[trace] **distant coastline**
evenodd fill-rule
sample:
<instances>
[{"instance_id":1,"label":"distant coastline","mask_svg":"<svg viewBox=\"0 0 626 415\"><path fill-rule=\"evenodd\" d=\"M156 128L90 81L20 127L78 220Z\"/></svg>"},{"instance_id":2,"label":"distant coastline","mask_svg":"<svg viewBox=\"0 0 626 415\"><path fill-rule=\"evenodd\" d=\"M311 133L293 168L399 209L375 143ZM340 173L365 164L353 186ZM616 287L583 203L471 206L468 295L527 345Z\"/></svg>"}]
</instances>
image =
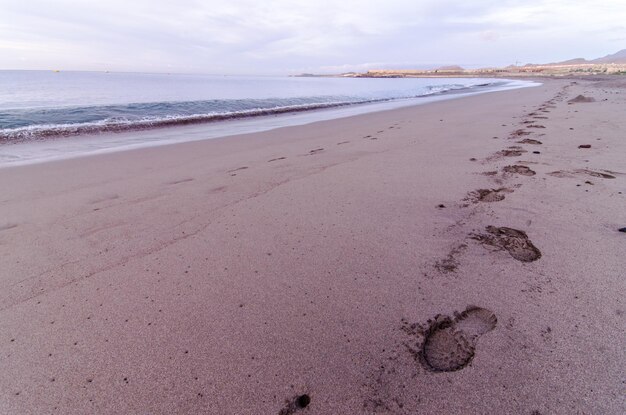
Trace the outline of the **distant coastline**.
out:
<instances>
[{"instance_id":1,"label":"distant coastline","mask_svg":"<svg viewBox=\"0 0 626 415\"><path fill-rule=\"evenodd\" d=\"M597 75L626 75L626 48L614 54L592 60L578 58L556 63L538 64L527 64L522 66L512 65L504 67L490 67L475 69L466 69L457 65L445 66L434 69L373 69L363 73L355 72L328 75L305 73L293 76L300 77L337 77L360 78L441 78L452 77L456 78L463 77L525 77L548 76L555 77Z\"/></svg>"},{"instance_id":2,"label":"distant coastline","mask_svg":"<svg viewBox=\"0 0 626 415\"><path fill-rule=\"evenodd\" d=\"M500 68L460 69L453 70L445 69L374 69L363 73L353 72L338 74L305 74L293 75L297 77L333 77L356 78L446 78L479 77L499 77L508 78L546 76L556 77L598 75L626 75L626 63L624 64L594 64L538 65L512 66Z\"/></svg>"}]
</instances>

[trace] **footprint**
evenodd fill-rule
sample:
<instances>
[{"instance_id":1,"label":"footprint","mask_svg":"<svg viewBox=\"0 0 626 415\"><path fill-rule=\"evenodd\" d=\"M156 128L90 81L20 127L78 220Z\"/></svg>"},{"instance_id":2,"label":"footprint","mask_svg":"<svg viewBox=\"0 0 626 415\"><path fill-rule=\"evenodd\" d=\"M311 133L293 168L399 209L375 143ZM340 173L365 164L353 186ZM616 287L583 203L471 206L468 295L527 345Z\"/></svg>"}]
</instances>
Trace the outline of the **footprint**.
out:
<instances>
[{"instance_id":1,"label":"footprint","mask_svg":"<svg viewBox=\"0 0 626 415\"><path fill-rule=\"evenodd\" d=\"M578 95L578 96L568 101L568 104L579 103L584 103L595 102L595 99L592 97L587 97L582 95Z\"/></svg>"},{"instance_id":2,"label":"footprint","mask_svg":"<svg viewBox=\"0 0 626 415\"><path fill-rule=\"evenodd\" d=\"M522 140L517 142L517 143L526 144L540 145L543 144L541 141L527 138Z\"/></svg>"},{"instance_id":3,"label":"footprint","mask_svg":"<svg viewBox=\"0 0 626 415\"><path fill-rule=\"evenodd\" d=\"M286 159L287 158L283 156L284 157L282 157L275 158L268 160L268 162L272 162Z\"/></svg>"},{"instance_id":4,"label":"footprint","mask_svg":"<svg viewBox=\"0 0 626 415\"><path fill-rule=\"evenodd\" d=\"M230 170L227 171L227 173L232 173L243 170L248 169L248 167L247 166L244 166Z\"/></svg>"},{"instance_id":5,"label":"footprint","mask_svg":"<svg viewBox=\"0 0 626 415\"><path fill-rule=\"evenodd\" d=\"M573 178L575 177L572 173L567 171L559 170L560 171L555 171L548 173L547 174L554 177L563 178Z\"/></svg>"},{"instance_id":6,"label":"footprint","mask_svg":"<svg viewBox=\"0 0 626 415\"><path fill-rule=\"evenodd\" d=\"M311 155L317 154L323 151L325 149L323 148L319 148L311 150L310 150L308 154Z\"/></svg>"},{"instance_id":7,"label":"footprint","mask_svg":"<svg viewBox=\"0 0 626 415\"><path fill-rule=\"evenodd\" d=\"M496 327L497 319L494 313L487 309L471 306L461 313L456 313L454 318L446 316L437 315L426 330L419 354L422 365L428 370L436 372L449 372L461 370L471 363L474 356L477 343L479 338Z\"/></svg>"},{"instance_id":8,"label":"footprint","mask_svg":"<svg viewBox=\"0 0 626 415\"><path fill-rule=\"evenodd\" d=\"M474 234L470 237L482 243L496 248L499 250L505 250L515 259L522 262L531 262L540 259L542 255L540 251L530 240L524 231L506 227L486 226L487 234Z\"/></svg>"},{"instance_id":9,"label":"footprint","mask_svg":"<svg viewBox=\"0 0 626 415\"><path fill-rule=\"evenodd\" d=\"M460 244L453 247L450 251L446 257L434 263L435 270L436 269L443 274L456 273L457 270L460 264L458 257L467 248L467 244Z\"/></svg>"},{"instance_id":10,"label":"footprint","mask_svg":"<svg viewBox=\"0 0 626 415\"><path fill-rule=\"evenodd\" d=\"M177 180L169 182L168 182L165 184L171 185L175 185L187 182L193 181L195 179L193 178L184 178L182 179Z\"/></svg>"},{"instance_id":11,"label":"footprint","mask_svg":"<svg viewBox=\"0 0 626 415\"><path fill-rule=\"evenodd\" d=\"M341 141L343 142L338 142L337 145L341 145L349 143L351 141Z\"/></svg>"},{"instance_id":12,"label":"footprint","mask_svg":"<svg viewBox=\"0 0 626 415\"><path fill-rule=\"evenodd\" d=\"M503 170L506 173L511 173L518 174L526 176L532 176L536 174L537 173L528 167L523 165L510 165L504 167Z\"/></svg>"},{"instance_id":13,"label":"footprint","mask_svg":"<svg viewBox=\"0 0 626 415\"><path fill-rule=\"evenodd\" d=\"M586 169L581 169L574 171L577 173L581 173L596 177L608 179L614 179L617 178L613 175L605 173L599 172L594 171Z\"/></svg>"},{"instance_id":14,"label":"footprint","mask_svg":"<svg viewBox=\"0 0 626 415\"><path fill-rule=\"evenodd\" d=\"M586 169L579 169L572 171L567 171L561 170L548 173L550 176L562 178L571 178L575 177L575 174L584 174L589 175L593 177L608 179L615 179L616 176L606 173L594 171ZM615 172L610 172L613 173Z\"/></svg>"},{"instance_id":15,"label":"footprint","mask_svg":"<svg viewBox=\"0 0 626 415\"><path fill-rule=\"evenodd\" d=\"M520 156L527 151L523 149L522 148L517 146L514 146L507 149L502 150L496 153L496 155L500 156L509 157L515 157Z\"/></svg>"},{"instance_id":16,"label":"footprint","mask_svg":"<svg viewBox=\"0 0 626 415\"><path fill-rule=\"evenodd\" d=\"M469 200L475 203L482 202L495 202L500 201L505 199L505 193L509 193L514 192L510 189L506 188L501 188L499 189L478 189L470 193L464 200Z\"/></svg>"},{"instance_id":17,"label":"footprint","mask_svg":"<svg viewBox=\"0 0 626 415\"><path fill-rule=\"evenodd\" d=\"M516 137L530 135L531 133L532 132L525 131L522 129L518 129L510 134L511 136Z\"/></svg>"}]
</instances>

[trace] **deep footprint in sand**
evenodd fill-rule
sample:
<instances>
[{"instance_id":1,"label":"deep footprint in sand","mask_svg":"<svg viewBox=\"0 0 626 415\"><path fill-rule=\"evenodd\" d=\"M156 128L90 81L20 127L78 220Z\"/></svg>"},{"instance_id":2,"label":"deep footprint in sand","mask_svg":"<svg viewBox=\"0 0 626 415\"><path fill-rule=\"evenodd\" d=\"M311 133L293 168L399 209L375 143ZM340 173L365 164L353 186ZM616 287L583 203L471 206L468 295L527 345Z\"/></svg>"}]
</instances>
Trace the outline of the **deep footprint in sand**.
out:
<instances>
[{"instance_id":1,"label":"deep footprint in sand","mask_svg":"<svg viewBox=\"0 0 626 415\"><path fill-rule=\"evenodd\" d=\"M524 231L506 227L487 226L486 230L487 234L477 234L471 235L472 238L485 244L501 250L506 250L513 258L522 262L531 262L540 259L542 255L540 251L530 240Z\"/></svg>"},{"instance_id":2,"label":"deep footprint in sand","mask_svg":"<svg viewBox=\"0 0 626 415\"><path fill-rule=\"evenodd\" d=\"M438 372L450 372L462 369L471 363L474 356L477 343L480 337L495 328L497 324L497 319L494 313L489 310L480 307L470 306L461 314L455 313L455 318L437 315L426 330L423 343L421 347L419 356L422 364L427 370Z\"/></svg>"},{"instance_id":3,"label":"deep footprint in sand","mask_svg":"<svg viewBox=\"0 0 626 415\"><path fill-rule=\"evenodd\" d=\"M538 140L532 139L527 138L517 142L518 143L522 144L526 144L541 145L542 143L542 142Z\"/></svg>"},{"instance_id":4,"label":"deep footprint in sand","mask_svg":"<svg viewBox=\"0 0 626 415\"><path fill-rule=\"evenodd\" d=\"M497 156L511 157L515 157L520 156L524 153L526 153L526 150L522 149L523 148L517 146L513 146L506 149L502 150L496 153Z\"/></svg>"},{"instance_id":5,"label":"deep footprint in sand","mask_svg":"<svg viewBox=\"0 0 626 415\"><path fill-rule=\"evenodd\" d=\"M518 137L528 135L532 134L531 133L531 132L523 130L524 129L518 129L510 134L511 137Z\"/></svg>"},{"instance_id":6,"label":"deep footprint in sand","mask_svg":"<svg viewBox=\"0 0 626 415\"><path fill-rule=\"evenodd\" d=\"M501 201L505 199L505 193L509 193L514 192L510 189L506 188L501 188L497 189L478 189L475 191L471 192L465 200L470 200L475 203L482 202L496 202Z\"/></svg>"},{"instance_id":7,"label":"deep footprint in sand","mask_svg":"<svg viewBox=\"0 0 626 415\"><path fill-rule=\"evenodd\" d=\"M504 167L503 170L506 173L511 173L518 174L526 176L532 176L536 174L537 173L528 167L523 165L510 165Z\"/></svg>"}]
</instances>

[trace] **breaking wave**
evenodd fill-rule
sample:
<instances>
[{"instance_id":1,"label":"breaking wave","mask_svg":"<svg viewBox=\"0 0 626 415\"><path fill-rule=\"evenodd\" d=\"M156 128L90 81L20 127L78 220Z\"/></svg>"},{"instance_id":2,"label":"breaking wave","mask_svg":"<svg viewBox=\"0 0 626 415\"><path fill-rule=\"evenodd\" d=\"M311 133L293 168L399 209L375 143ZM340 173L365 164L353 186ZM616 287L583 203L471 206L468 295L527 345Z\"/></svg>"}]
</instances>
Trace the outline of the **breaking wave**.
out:
<instances>
[{"instance_id":1,"label":"breaking wave","mask_svg":"<svg viewBox=\"0 0 626 415\"><path fill-rule=\"evenodd\" d=\"M496 83L475 85L450 84L446 85L428 86L420 95L407 95L397 92L382 98L335 96L324 96L270 99L239 99L175 102L137 103L130 104L70 107L12 109L0 111L0 142L18 142L26 140L110 132L118 132L210 122L241 118L272 115L362 104L376 103L429 96L462 90L472 90L496 85Z\"/></svg>"}]
</instances>

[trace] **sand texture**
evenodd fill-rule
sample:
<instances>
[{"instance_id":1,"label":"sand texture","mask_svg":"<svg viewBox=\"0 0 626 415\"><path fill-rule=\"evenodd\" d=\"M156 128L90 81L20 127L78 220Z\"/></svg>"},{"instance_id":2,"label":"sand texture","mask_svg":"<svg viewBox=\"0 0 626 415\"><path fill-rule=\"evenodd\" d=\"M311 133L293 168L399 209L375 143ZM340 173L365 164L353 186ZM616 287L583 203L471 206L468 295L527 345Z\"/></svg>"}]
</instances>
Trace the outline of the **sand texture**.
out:
<instances>
[{"instance_id":1,"label":"sand texture","mask_svg":"<svg viewBox=\"0 0 626 415\"><path fill-rule=\"evenodd\" d=\"M626 234L617 230L626 226L626 79L618 77L599 81L548 80L540 87L493 93L253 134L0 169L0 414L624 414L626 407L626 304Z\"/></svg>"}]
</instances>

